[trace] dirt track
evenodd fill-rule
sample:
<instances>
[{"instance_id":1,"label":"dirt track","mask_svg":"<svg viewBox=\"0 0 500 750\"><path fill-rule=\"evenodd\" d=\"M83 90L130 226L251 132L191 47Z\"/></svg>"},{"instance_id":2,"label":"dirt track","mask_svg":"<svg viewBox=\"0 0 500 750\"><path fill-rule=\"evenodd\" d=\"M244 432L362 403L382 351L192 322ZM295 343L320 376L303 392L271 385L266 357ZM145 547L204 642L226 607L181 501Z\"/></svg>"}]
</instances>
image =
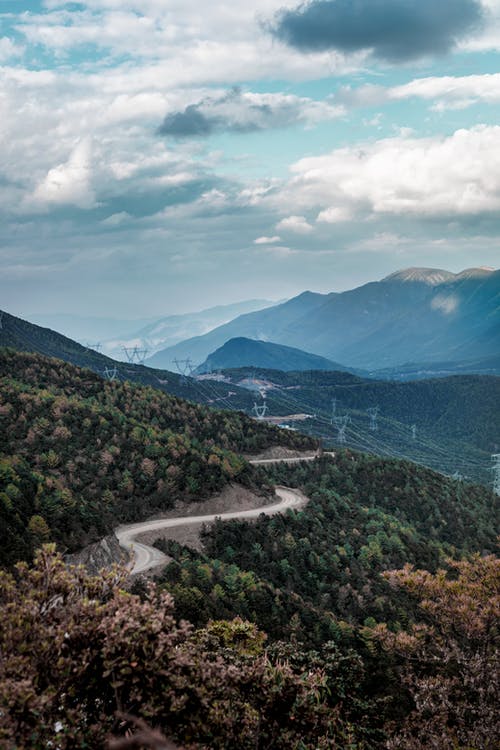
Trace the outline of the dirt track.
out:
<instances>
[{"instance_id":1,"label":"dirt track","mask_svg":"<svg viewBox=\"0 0 500 750\"><path fill-rule=\"evenodd\" d=\"M298 490L285 487L276 487L275 491L280 500L274 503L251 509L233 511L203 515L184 515L176 517L166 518L120 526L115 529L115 534L119 541L120 545L130 553L133 560L132 574L142 573L166 563L168 559L162 552L142 541L137 541L138 537L147 534L150 540L152 532L156 538L168 538L168 530L180 531L194 527L197 533L202 525L212 522L218 518L223 520L256 518L262 513L268 515L284 512L289 509L303 507L309 500Z\"/></svg>"}]
</instances>

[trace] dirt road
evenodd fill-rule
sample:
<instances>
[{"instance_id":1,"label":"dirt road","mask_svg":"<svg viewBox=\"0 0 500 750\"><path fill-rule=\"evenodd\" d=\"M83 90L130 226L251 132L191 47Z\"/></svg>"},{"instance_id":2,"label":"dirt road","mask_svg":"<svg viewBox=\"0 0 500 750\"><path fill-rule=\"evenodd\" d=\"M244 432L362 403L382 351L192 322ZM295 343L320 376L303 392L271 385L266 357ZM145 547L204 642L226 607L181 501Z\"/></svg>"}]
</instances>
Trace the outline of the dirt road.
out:
<instances>
[{"instance_id":1,"label":"dirt road","mask_svg":"<svg viewBox=\"0 0 500 750\"><path fill-rule=\"evenodd\" d=\"M166 562L168 558L161 552L153 547L136 541L137 537L145 532L156 531L163 531L170 528L212 522L218 518L222 520L256 518L262 513L269 515L281 513L288 509L303 507L307 502L307 498L298 490L280 486L275 488L276 494L280 499L276 503L253 509L206 515L190 516L155 520L120 526L115 529L115 534L123 548L132 553L133 563L131 574L143 573Z\"/></svg>"}]
</instances>

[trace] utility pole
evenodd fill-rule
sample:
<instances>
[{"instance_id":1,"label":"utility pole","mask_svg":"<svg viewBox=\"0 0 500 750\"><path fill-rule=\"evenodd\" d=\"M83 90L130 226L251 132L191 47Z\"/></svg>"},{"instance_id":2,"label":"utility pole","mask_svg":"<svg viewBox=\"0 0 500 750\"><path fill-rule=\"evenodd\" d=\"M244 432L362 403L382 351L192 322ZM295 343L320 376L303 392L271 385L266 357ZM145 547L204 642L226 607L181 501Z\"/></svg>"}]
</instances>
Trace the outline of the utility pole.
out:
<instances>
[{"instance_id":1,"label":"utility pole","mask_svg":"<svg viewBox=\"0 0 500 750\"><path fill-rule=\"evenodd\" d=\"M367 409L367 412L370 417L370 431L378 431L377 418L379 411L379 405Z\"/></svg>"},{"instance_id":2,"label":"utility pole","mask_svg":"<svg viewBox=\"0 0 500 750\"><path fill-rule=\"evenodd\" d=\"M491 458L493 462L493 466L492 469L494 473L493 484L493 492L500 496L500 454L498 453L496 454L492 454Z\"/></svg>"}]
</instances>

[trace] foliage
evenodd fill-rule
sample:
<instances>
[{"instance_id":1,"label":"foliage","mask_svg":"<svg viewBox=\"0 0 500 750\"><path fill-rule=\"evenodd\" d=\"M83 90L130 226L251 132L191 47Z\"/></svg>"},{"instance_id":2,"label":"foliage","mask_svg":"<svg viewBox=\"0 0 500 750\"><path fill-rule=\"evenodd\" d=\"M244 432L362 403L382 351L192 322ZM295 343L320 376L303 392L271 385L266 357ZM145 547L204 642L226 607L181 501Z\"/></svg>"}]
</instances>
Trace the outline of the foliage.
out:
<instances>
[{"instance_id":1,"label":"foliage","mask_svg":"<svg viewBox=\"0 0 500 750\"><path fill-rule=\"evenodd\" d=\"M327 686L325 673L318 665L296 664L263 651L263 637L253 625L239 620L223 623L214 622L198 632L187 621L175 622L171 597L150 585L144 600L123 590L124 572L116 570L93 579L80 567L67 569L51 547L46 547L38 553L32 569L20 562L14 575L0 571L0 602L4 619L0 637L0 740L4 747L39 748L55 745L60 749L102 746L108 733L124 729L119 717L125 713L138 717L189 748L219 750L244 749L317 750L321 748L364 747L354 739L352 727L326 703Z\"/></svg>"},{"instance_id":2,"label":"foliage","mask_svg":"<svg viewBox=\"0 0 500 750\"><path fill-rule=\"evenodd\" d=\"M492 555L483 558L476 554L471 560L449 561L450 572L441 569L434 574L407 566L403 570L386 572L385 576L392 585L404 588L419 600L424 621L416 623L407 631L393 633L383 624L374 629L374 633L388 651L398 655L400 662L399 671L403 687L409 690L414 702L414 709L405 720L402 728L394 727L388 747L409 750L425 748L452 750L459 748L478 748L485 750L496 748L500 739L500 720L498 709L500 698L500 628L500 560Z\"/></svg>"},{"instance_id":3,"label":"foliage","mask_svg":"<svg viewBox=\"0 0 500 750\"><path fill-rule=\"evenodd\" d=\"M270 517L262 515L256 523L218 522L204 534L206 558L187 553L183 555L173 546L169 550L178 560L165 571L165 579L175 596L180 613L197 617L200 624L210 617L228 617L235 613L255 621L273 637L290 637L293 629L298 639L316 647L327 639L343 639L352 627L362 625L369 617L378 622L408 623L415 608L406 593L393 590L380 574L384 571L412 563L432 571L443 564L448 555L458 556L476 550L493 551L499 527L498 497L484 488L451 481L431 471L409 463L346 453L331 459L271 468L268 473L276 483L288 482L303 489L311 501L301 511Z\"/></svg>"}]
</instances>

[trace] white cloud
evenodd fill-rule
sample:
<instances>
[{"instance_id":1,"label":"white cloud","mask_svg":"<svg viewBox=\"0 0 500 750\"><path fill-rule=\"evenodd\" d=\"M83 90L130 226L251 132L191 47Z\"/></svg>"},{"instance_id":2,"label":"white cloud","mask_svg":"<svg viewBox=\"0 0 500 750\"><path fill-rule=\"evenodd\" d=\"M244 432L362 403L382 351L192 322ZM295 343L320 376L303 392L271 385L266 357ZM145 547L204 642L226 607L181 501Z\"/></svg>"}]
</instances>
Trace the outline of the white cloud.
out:
<instances>
[{"instance_id":1,"label":"white cloud","mask_svg":"<svg viewBox=\"0 0 500 750\"><path fill-rule=\"evenodd\" d=\"M423 217L465 217L500 211L500 126L483 126L459 130L448 137L415 138L401 136L335 150L323 156L302 159L290 167L293 177L273 199L277 206L291 206L297 211L319 209L324 221L330 207L341 206L365 216L388 215ZM310 227L301 215L281 221L277 228L298 226Z\"/></svg>"},{"instance_id":2,"label":"white cloud","mask_svg":"<svg viewBox=\"0 0 500 750\"><path fill-rule=\"evenodd\" d=\"M101 225L112 227L116 227L126 222L132 218L128 213L123 211L113 214L109 216L105 219L101 221Z\"/></svg>"},{"instance_id":3,"label":"white cloud","mask_svg":"<svg viewBox=\"0 0 500 750\"><path fill-rule=\"evenodd\" d=\"M254 244L259 245L267 245L274 244L281 241L281 237L277 235L271 237L261 236L254 240Z\"/></svg>"},{"instance_id":4,"label":"white cloud","mask_svg":"<svg viewBox=\"0 0 500 750\"><path fill-rule=\"evenodd\" d=\"M439 294L435 297L434 297L431 303L431 308L435 310L439 310L446 315L450 315L455 312L459 305L459 299L454 295L447 295Z\"/></svg>"},{"instance_id":5,"label":"white cloud","mask_svg":"<svg viewBox=\"0 0 500 750\"><path fill-rule=\"evenodd\" d=\"M439 109L456 108L463 108L477 102L496 103L500 102L500 73L493 74L474 75L458 77L448 76L416 79L406 84L388 89L387 94L389 99L396 100L416 97L428 100L440 100L435 107Z\"/></svg>"},{"instance_id":6,"label":"white cloud","mask_svg":"<svg viewBox=\"0 0 500 750\"><path fill-rule=\"evenodd\" d=\"M342 223L351 220L353 216L352 210L342 206L336 206L334 207L330 207L320 212L317 217L317 221L330 224Z\"/></svg>"},{"instance_id":7,"label":"white cloud","mask_svg":"<svg viewBox=\"0 0 500 750\"><path fill-rule=\"evenodd\" d=\"M304 216L292 215L281 220L276 224L276 228L278 231L283 230L299 234L307 234L313 231L313 226L308 222Z\"/></svg>"},{"instance_id":8,"label":"white cloud","mask_svg":"<svg viewBox=\"0 0 500 750\"><path fill-rule=\"evenodd\" d=\"M25 50L25 47L14 42L8 37L0 37L0 63L3 63L12 58L21 57Z\"/></svg>"},{"instance_id":9,"label":"white cloud","mask_svg":"<svg viewBox=\"0 0 500 750\"><path fill-rule=\"evenodd\" d=\"M96 207L96 196L91 184L92 178L90 144L88 139L76 145L67 162L61 164L49 170L44 179L38 184L33 193L32 198L33 203L42 207L47 207L51 205L73 205L83 209L90 209Z\"/></svg>"}]
</instances>

